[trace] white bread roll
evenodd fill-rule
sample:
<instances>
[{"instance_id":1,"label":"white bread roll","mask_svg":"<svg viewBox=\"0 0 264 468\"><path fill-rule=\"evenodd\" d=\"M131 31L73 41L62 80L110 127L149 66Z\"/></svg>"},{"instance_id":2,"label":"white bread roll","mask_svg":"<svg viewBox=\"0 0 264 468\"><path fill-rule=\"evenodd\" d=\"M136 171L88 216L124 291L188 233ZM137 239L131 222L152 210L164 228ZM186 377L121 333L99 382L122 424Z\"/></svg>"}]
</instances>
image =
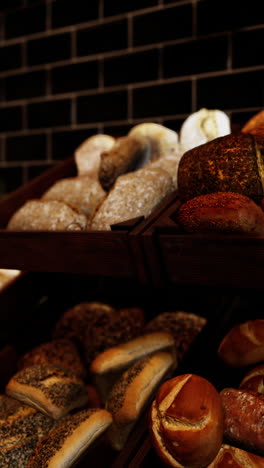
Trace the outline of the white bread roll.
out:
<instances>
[{"instance_id":1,"label":"white bread roll","mask_svg":"<svg viewBox=\"0 0 264 468\"><path fill-rule=\"evenodd\" d=\"M92 216L99 203L102 201L106 194L102 187L98 181L87 176L83 176L81 177L74 177L61 179L52 185L42 196L42 200L57 200L65 202L79 209L82 213L86 215L88 219Z\"/></svg>"},{"instance_id":2,"label":"white bread roll","mask_svg":"<svg viewBox=\"0 0 264 468\"><path fill-rule=\"evenodd\" d=\"M231 133L230 119L224 112L216 109L214 110L210 110L203 108L198 111L191 114L183 123L180 132L180 143L182 151L185 152L195 147L208 142L218 137L227 135L227 134Z\"/></svg>"},{"instance_id":3,"label":"white bread roll","mask_svg":"<svg viewBox=\"0 0 264 468\"><path fill-rule=\"evenodd\" d=\"M76 413L66 418L38 444L28 463L27 468L65 468L72 467L77 462L79 458L101 434L103 434L112 422L112 417L110 413L103 409L87 409Z\"/></svg>"},{"instance_id":4,"label":"white bread roll","mask_svg":"<svg viewBox=\"0 0 264 468\"><path fill-rule=\"evenodd\" d=\"M102 134L97 134L99 135L94 135L85 140L76 150L74 154L75 161L77 168L77 175L82 176L86 175L98 180L98 173L100 165L102 152L110 150L115 143L115 139L111 136Z\"/></svg>"},{"instance_id":5,"label":"white bread roll","mask_svg":"<svg viewBox=\"0 0 264 468\"><path fill-rule=\"evenodd\" d=\"M175 356L174 341L173 337L169 333L163 332L151 332L138 337L125 343L111 348L99 354L91 363L90 370L93 376L95 385L103 402L105 400L111 388L123 372L135 362L142 358L150 355L158 351L168 351ZM176 356L175 358L175 368L176 366Z\"/></svg>"},{"instance_id":6,"label":"white bread roll","mask_svg":"<svg viewBox=\"0 0 264 468\"><path fill-rule=\"evenodd\" d=\"M158 455L165 464L173 467L182 468L206 467L216 456L222 444L223 432L223 410L220 396L218 392L212 384L207 380L197 375L191 374L179 375L165 382L159 389L151 407L149 427L154 447Z\"/></svg>"},{"instance_id":7,"label":"white bread roll","mask_svg":"<svg viewBox=\"0 0 264 468\"><path fill-rule=\"evenodd\" d=\"M174 191L174 187L172 179L168 172L160 168L149 168L147 166L143 168L118 177L113 188L109 192L107 196L99 206L91 221L90 228L93 230L111 230L111 225L139 217L148 217L159 204Z\"/></svg>"},{"instance_id":8,"label":"white bread roll","mask_svg":"<svg viewBox=\"0 0 264 468\"><path fill-rule=\"evenodd\" d=\"M257 319L255 320L250 320L240 324L235 325L223 338L218 348L218 355L225 363L233 367L241 367L262 362L264 359L264 319Z\"/></svg>"},{"instance_id":9,"label":"white bread roll","mask_svg":"<svg viewBox=\"0 0 264 468\"><path fill-rule=\"evenodd\" d=\"M142 359L133 364L121 377L116 383L112 389L106 402L106 409L111 412L113 419L113 423L108 430L106 435L112 447L117 450L122 450L132 429L142 413L153 397L156 390L163 380L169 376L173 372L175 360L172 354L165 352L158 352Z\"/></svg>"},{"instance_id":10,"label":"white bread roll","mask_svg":"<svg viewBox=\"0 0 264 468\"><path fill-rule=\"evenodd\" d=\"M216 457L213 461L207 468L264 468L264 458L259 456L236 447L231 446L227 444L222 444L222 445Z\"/></svg>"},{"instance_id":11,"label":"white bread roll","mask_svg":"<svg viewBox=\"0 0 264 468\"><path fill-rule=\"evenodd\" d=\"M24 204L13 214L8 223L7 230L14 231L82 231L86 230L87 224L87 217L76 208L71 206L65 202L53 200L29 200Z\"/></svg>"},{"instance_id":12,"label":"white bread roll","mask_svg":"<svg viewBox=\"0 0 264 468\"><path fill-rule=\"evenodd\" d=\"M178 140L178 134L174 131L160 124L150 122L146 122L135 126L129 131L128 136L141 136L146 138L150 141L151 149L150 160L153 161L159 157L167 154L178 153L179 149Z\"/></svg>"},{"instance_id":13,"label":"white bread roll","mask_svg":"<svg viewBox=\"0 0 264 468\"><path fill-rule=\"evenodd\" d=\"M6 394L11 397L21 401L47 415L55 419L59 419L73 409L80 407L86 404L88 400L87 390L82 380L76 377L75 374L68 369L61 366L51 365L35 365L25 368L18 372L11 378L6 387Z\"/></svg>"}]
</instances>

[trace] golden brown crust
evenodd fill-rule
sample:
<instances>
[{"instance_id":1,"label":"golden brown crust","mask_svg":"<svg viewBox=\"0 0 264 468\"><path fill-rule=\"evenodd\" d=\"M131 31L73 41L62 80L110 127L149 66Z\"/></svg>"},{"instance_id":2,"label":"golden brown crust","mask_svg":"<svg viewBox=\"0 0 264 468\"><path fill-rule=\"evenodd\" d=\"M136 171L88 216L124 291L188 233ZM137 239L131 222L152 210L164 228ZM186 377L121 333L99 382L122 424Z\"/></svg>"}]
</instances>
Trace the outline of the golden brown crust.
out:
<instances>
[{"instance_id":1,"label":"golden brown crust","mask_svg":"<svg viewBox=\"0 0 264 468\"><path fill-rule=\"evenodd\" d=\"M6 394L35 408L47 415L55 419L59 419L73 409L80 407L86 404L88 400L88 396L86 388L82 381L75 376L70 370L59 366L51 365L34 365L21 370L11 378L6 387Z\"/></svg>"},{"instance_id":2,"label":"golden brown crust","mask_svg":"<svg viewBox=\"0 0 264 468\"><path fill-rule=\"evenodd\" d=\"M253 135L255 135L264 136L264 111L262 110L256 114L246 122L247 123L243 126L241 131L244 133L249 133Z\"/></svg>"},{"instance_id":3,"label":"golden brown crust","mask_svg":"<svg viewBox=\"0 0 264 468\"><path fill-rule=\"evenodd\" d=\"M156 451L163 462L172 466L181 467L199 467L206 466L214 459L220 448L222 442L223 432L223 411L220 397L217 391L210 382L199 376L192 374L180 375L167 381L162 385L157 393L156 398L153 402L150 414L150 428L152 440Z\"/></svg>"},{"instance_id":4,"label":"golden brown crust","mask_svg":"<svg viewBox=\"0 0 264 468\"><path fill-rule=\"evenodd\" d=\"M263 197L263 168L264 164L263 147L263 138L243 133L237 133L224 136L188 151L183 155L179 164L178 173L178 188L180 199L186 201L200 195L217 192L237 192L252 198L255 202L259 203Z\"/></svg>"},{"instance_id":5,"label":"golden brown crust","mask_svg":"<svg viewBox=\"0 0 264 468\"><path fill-rule=\"evenodd\" d=\"M264 319L257 319L254 320L235 325L224 337L219 345L218 352L219 357L227 364L234 367L243 367L252 364L256 364L264 360Z\"/></svg>"},{"instance_id":6,"label":"golden brown crust","mask_svg":"<svg viewBox=\"0 0 264 468\"><path fill-rule=\"evenodd\" d=\"M239 193L223 192L219 192L198 196L184 203L179 209L178 218L179 223L186 232L198 232L202 233L211 232L242 233L246 233L260 235L264 235L264 214L260 207L254 203L251 199Z\"/></svg>"},{"instance_id":7,"label":"golden brown crust","mask_svg":"<svg viewBox=\"0 0 264 468\"><path fill-rule=\"evenodd\" d=\"M224 411L224 432L225 440L231 443L231 445L236 445L247 450L255 452L261 455L264 455L264 428L263 424L264 412L264 395L259 394L246 390L230 388L225 388L220 393L221 398Z\"/></svg>"},{"instance_id":8,"label":"golden brown crust","mask_svg":"<svg viewBox=\"0 0 264 468\"><path fill-rule=\"evenodd\" d=\"M264 394L264 364L262 364L256 367L255 367L248 372L244 377L241 382L239 386L240 389L245 390L253 391L254 392Z\"/></svg>"},{"instance_id":9,"label":"golden brown crust","mask_svg":"<svg viewBox=\"0 0 264 468\"><path fill-rule=\"evenodd\" d=\"M213 461L207 468L264 468L264 458L241 449L231 446L227 444L222 444L222 445L216 457Z\"/></svg>"}]
</instances>

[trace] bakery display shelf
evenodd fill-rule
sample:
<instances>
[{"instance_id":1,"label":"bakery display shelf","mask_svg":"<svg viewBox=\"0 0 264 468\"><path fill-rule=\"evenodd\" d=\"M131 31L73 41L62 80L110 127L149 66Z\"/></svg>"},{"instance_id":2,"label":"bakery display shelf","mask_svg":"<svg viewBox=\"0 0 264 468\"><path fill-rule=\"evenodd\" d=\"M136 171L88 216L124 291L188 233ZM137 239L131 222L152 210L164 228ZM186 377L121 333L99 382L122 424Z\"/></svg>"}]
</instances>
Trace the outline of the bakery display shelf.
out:
<instances>
[{"instance_id":1,"label":"bakery display shelf","mask_svg":"<svg viewBox=\"0 0 264 468\"><path fill-rule=\"evenodd\" d=\"M177 223L177 215L181 201L176 199L142 234L143 249L147 265L154 284L190 284L237 288L264 288L262 275L264 260L264 238L245 234L234 234L212 233L204 234L183 232Z\"/></svg>"},{"instance_id":2,"label":"bakery display shelf","mask_svg":"<svg viewBox=\"0 0 264 468\"><path fill-rule=\"evenodd\" d=\"M146 219L142 218L130 219L119 224L113 225L111 231L61 232L45 231L7 231L6 226L13 213L28 200L40 198L45 191L59 179L76 176L76 165L73 157L58 164L18 189L2 198L0 202L0 255L2 268L13 268L30 271L44 271L68 273L78 273L92 275L106 275L118 277L138 277L143 283L148 280L139 239L140 232L145 229L155 220L175 197L174 193L166 200Z\"/></svg>"}]
</instances>

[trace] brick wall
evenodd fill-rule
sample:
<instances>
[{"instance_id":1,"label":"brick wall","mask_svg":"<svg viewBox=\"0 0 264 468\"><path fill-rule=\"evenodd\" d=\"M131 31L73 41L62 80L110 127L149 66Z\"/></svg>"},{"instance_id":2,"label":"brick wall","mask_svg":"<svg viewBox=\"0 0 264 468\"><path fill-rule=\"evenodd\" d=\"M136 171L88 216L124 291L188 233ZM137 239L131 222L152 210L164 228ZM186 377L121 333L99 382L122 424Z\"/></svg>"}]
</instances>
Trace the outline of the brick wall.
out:
<instances>
[{"instance_id":1,"label":"brick wall","mask_svg":"<svg viewBox=\"0 0 264 468\"><path fill-rule=\"evenodd\" d=\"M0 5L0 195L12 190L60 160L72 155L73 150L86 138L95 133L102 132L117 136L123 135L135 124L144 121L155 121L178 131L183 120L192 112L202 107L223 109L230 116L233 128L237 129L252 115L264 107L264 20L261 0L245 0L123 0L1 0Z\"/></svg>"}]
</instances>

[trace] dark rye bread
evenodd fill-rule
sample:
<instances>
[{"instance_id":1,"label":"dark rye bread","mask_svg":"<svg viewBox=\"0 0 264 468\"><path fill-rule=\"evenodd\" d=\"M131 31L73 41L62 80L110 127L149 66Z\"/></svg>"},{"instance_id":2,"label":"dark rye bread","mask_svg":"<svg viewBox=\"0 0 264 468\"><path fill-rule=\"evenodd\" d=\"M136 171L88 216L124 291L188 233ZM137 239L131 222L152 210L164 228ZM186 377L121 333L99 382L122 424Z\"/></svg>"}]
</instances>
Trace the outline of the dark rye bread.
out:
<instances>
[{"instance_id":1,"label":"dark rye bread","mask_svg":"<svg viewBox=\"0 0 264 468\"><path fill-rule=\"evenodd\" d=\"M112 447L117 450L122 449L132 429L142 413L153 397L158 387L165 378L169 377L175 367L175 359L172 354L165 352L158 352L150 356L139 360L130 367L120 378L113 387L107 399L105 407L113 415L113 423L109 428L106 435Z\"/></svg>"},{"instance_id":2,"label":"dark rye bread","mask_svg":"<svg viewBox=\"0 0 264 468\"><path fill-rule=\"evenodd\" d=\"M241 133L237 133L224 136L194 148L186 152L182 157L179 164L178 173L178 188L179 196L182 201L186 201L200 195L217 192L238 192L253 199L256 203L260 203L264 193L264 137Z\"/></svg>"},{"instance_id":3,"label":"dark rye bread","mask_svg":"<svg viewBox=\"0 0 264 468\"><path fill-rule=\"evenodd\" d=\"M68 368L78 377L82 379L86 377L87 373L86 369L75 344L70 339L62 338L61 339L53 340L47 343L43 343L29 351L21 357L18 363L18 369L20 370L26 367L29 367L36 364L56 364Z\"/></svg>"},{"instance_id":4,"label":"dark rye bread","mask_svg":"<svg viewBox=\"0 0 264 468\"><path fill-rule=\"evenodd\" d=\"M32 452L39 441L53 428L54 420L46 416L33 408L5 395L0 395L0 467L8 467L23 468L27 466L27 462Z\"/></svg>"},{"instance_id":5,"label":"dark rye bread","mask_svg":"<svg viewBox=\"0 0 264 468\"><path fill-rule=\"evenodd\" d=\"M88 399L87 390L83 382L79 379L69 370L60 366L54 365L34 365L21 370L11 378L6 387L6 394L11 397L25 403L30 406L55 419L59 419L73 409L83 406L87 403Z\"/></svg>"},{"instance_id":6,"label":"dark rye bread","mask_svg":"<svg viewBox=\"0 0 264 468\"><path fill-rule=\"evenodd\" d=\"M112 422L112 417L110 413L103 409L90 409L77 412L69 417L65 418L53 431L38 444L31 457L26 468L57 468L61 467L65 468L73 466L79 458L98 437L103 434Z\"/></svg>"},{"instance_id":7,"label":"dark rye bread","mask_svg":"<svg viewBox=\"0 0 264 468\"><path fill-rule=\"evenodd\" d=\"M191 313L183 311L176 311L174 312L164 312L158 315L147 324L145 328L145 332L154 332L161 331L170 333L174 339L177 360L180 362L190 347L192 343L204 327L207 321L204 317Z\"/></svg>"}]
</instances>

